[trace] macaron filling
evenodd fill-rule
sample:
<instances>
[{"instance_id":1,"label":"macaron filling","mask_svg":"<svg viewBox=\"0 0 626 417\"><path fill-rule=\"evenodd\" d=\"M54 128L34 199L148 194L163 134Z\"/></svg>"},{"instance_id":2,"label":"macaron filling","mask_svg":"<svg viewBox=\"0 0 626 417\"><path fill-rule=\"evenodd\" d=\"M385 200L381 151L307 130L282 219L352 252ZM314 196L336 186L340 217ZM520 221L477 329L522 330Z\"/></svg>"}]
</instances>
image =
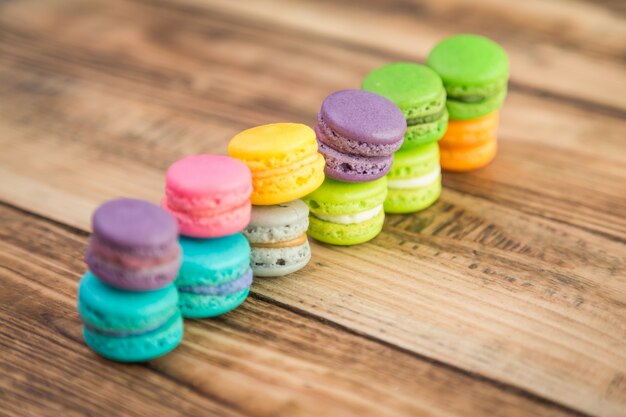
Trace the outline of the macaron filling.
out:
<instances>
[{"instance_id":1,"label":"macaron filling","mask_svg":"<svg viewBox=\"0 0 626 417\"><path fill-rule=\"evenodd\" d=\"M142 291L151 290L168 284L174 280L181 264L181 258L176 258L166 263L146 268L141 268L131 269L114 263L110 263L95 256L88 254L86 260L90 270L97 276L111 286L118 288L122 288L131 291Z\"/></svg>"},{"instance_id":2,"label":"macaron filling","mask_svg":"<svg viewBox=\"0 0 626 417\"><path fill-rule=\"evenodd\" d=\"M86 256L86 260L89 265L89 259L93 260L97 258L102 261L122 267L132 269L139 269L160 266L178 260L181 255L181 251L176 241L166 247L159 248L159 250L152 251L151 256L141 256L118 249L106 244L94 234L90 240Z\"/></svg>"},{"instance_id":3,"label":"macaron filling","mask_svg":"<svg viewBox=\"0 0 626 417\"><path fill-rule=\"evenodd\" d=\"M441 169L438 165L434 170L424 175L416 177L410 178L388 178L388 187L391 189L412 189L429 186L438 180L441 174Z\"/></svg>"},{"instance_id":4,"label":"macaron filling","mask_svg":"<svg viewBox=\"0 0 626 417\"><path fill-rule=\"evenodd\" d=\"M299 246L305 244L307 241L307 237L305 232L295 238L286 241L264 242L251 242L250 244L252 248L265 248L272 249L294 247Z\"/></svg>"},{"instance_id":5,"label":"macaron filling","mask_svg":"<svg viewBox=\"0 0 626 417\"><path fill-rule=\"evenodd\" d=\"M392 165L393 159L392 155L377 157L367 157L342 153L320 141L319 148L320 152L324 155L326 164L324 170L326 175L332 178L348 182L358 180L358 182L374 180L384 176L390 169Z\"/></svg>"},{"instance_id":6,"label":"macaron filling","mask_svg":"<svg viewBox=\"0 0 626 417\"><path fill-rule=\"evenodd\" d=\"M165 320L155 325L141 329L125 330L113 330L100 328L88 322L83 321L83 327L90 332L104 336L116 338L124 338L149 335L153 333L157 333L162 329L171 325L173 321L178 320L179 313L175 309L174 312Z\"/></svg>"},{"instance_id":7,"label":"macaron filling","mask_svg":"<svg viewBox=\"0 0 626 417\"><path fill-rule=\"evenodd\" d=\"M166 201L167 207L174 211L179 211L183 212L190 211L212 210L217 208L237 206L248 199L244 196L249 196L252 192L252 184L247 184L239 190L234 189L227 193L216 193L212 195L201 196L190 196L181 191L181 193L169 186L166 190Z\"/></svg>"},{"instance_id":8,"label":"macaron filling","mask_svg":"<svg viewBox=\"0 0 626 417\"><path fill-rule=\"evenodd\" d=\"M177 287L179 292L201 295L216 296L223 296L233 294L241 291L251 286L253 280L252 271L249 267L245 273L233 281L215 285L183 285Z\"/></svg>"},{"instance_id":9,"label":"macaron filling","mask_svg":"<svg viewBox=\"0 0 626 417\"><path fill-rule=\"evenodd\" d=\"M413 126L421 124L430 123L434 122L440 119L445 116L446 110L444 105L439 111L433 114L424 116L407 118L407 126Z\"/></svg>"},{"instance_id":10,"label":"macaron filling","mask_svg":"<svg viewBox=\"0 0 626 417\"><path fill-rule=\"evenodd\" d=\"M169 206L167 200L165 203L171 214L175 216L179 224L180 225L191 224L210 227L214 222L227 222L227 218L239 219L242 215L244 219L251 210L251 205L248 199L240 202L236 205L217 208L200 208L188 211L179 211Z\"/></svg>"},{"instance_id":11,"label":"macaron filling","mask_svg":"<svg viewBox=\"0 0 626 417\"><path fill-rule=\"evenodd\" d=\"M351 214L339 215L332 215L317 213L311 211L312 215L322 220L333 223L340 224L355 224L365 222L376 217L383 209L383 205L381 204L371 209Z\"/></svg>"}]
</instances>

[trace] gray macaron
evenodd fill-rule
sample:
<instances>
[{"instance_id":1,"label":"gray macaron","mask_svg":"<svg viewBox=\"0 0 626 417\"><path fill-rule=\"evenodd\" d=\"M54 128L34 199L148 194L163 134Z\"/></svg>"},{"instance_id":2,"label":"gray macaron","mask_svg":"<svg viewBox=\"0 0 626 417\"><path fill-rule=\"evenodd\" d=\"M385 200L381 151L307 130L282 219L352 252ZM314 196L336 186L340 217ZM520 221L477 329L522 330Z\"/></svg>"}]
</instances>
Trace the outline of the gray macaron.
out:
<instances>
[{"instance_id":1,"label":"gray macaron","mask_svg":"<svg viewBox=\"0 0 626 417\"><path fill-rule=\"evenodd\" d=\"M308 227L308 218L309 210L307 205L299 199L290 202L276 205L264 206L253 206L250 224L243 232L251 246L251 266L255 276L262 277L282 276L296 271L302 268L309 262L311 255L310 248L306 234Z\"/></svg>"}]
</instances>

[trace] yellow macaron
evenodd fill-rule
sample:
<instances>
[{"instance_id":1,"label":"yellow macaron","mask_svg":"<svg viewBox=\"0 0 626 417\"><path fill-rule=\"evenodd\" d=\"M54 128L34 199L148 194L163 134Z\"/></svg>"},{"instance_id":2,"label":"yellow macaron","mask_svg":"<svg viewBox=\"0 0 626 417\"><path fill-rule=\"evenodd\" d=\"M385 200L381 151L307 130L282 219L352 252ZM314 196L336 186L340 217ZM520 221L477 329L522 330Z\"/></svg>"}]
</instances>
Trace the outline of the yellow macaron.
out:
<instances>
[{"instance_id":1,"label":"yellow macaron","mask_svg":"<svg viewBox=\"0 0 626 417\"><path fill-rule=\"evenodd\" d=\"M244 162L252 172L253 190L250 201L255 205L270 205L283 203L297 199L310 193L319 187L324 179L324 158L318 151L318 146L314 130L305 125L292 123L276 123L256 127L243 131L232 138L228 146L229 155Z\"/></svg>"}]
</instances>

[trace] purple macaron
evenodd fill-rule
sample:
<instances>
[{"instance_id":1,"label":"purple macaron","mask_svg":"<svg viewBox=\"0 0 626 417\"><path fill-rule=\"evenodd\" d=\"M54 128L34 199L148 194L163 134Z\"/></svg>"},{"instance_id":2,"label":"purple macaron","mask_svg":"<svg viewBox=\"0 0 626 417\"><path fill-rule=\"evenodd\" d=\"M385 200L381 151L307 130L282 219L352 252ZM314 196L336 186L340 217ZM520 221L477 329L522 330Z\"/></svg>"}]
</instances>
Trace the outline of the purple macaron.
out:
<instances>
[{"instance_id":1,"label":"purple macaron","mask_svg":"<svg viewBox=\"0 0 626 417\"><path fill-rule=\"evenodd\" d=\"M176 278L181 264L181 250L178 240L178 228L174 217L157 205L141 200L122 198L109 201L101 205L95 212L92 218L92 227L93 231L85 259L89 268L93 274L109 285L126 290L143 291L161 288L170 283Z\"/></svg>"},{"instance_id":2,"label":"purple macaron","mask_svg":"<svg viewBox=\"0 0 626 417\"><path fill-rule=\"evenodd\" d=\"M394 152L399 149L402 144L406 128L406 121L401 111L394 103L382 96L362 90L340 90L329 95L322 104L315 130L319 145L319 150L324 156L326 161L325 172L326 176L343 182L367 182L383 177L391 167Z\"/></svg>"}]
</instances>

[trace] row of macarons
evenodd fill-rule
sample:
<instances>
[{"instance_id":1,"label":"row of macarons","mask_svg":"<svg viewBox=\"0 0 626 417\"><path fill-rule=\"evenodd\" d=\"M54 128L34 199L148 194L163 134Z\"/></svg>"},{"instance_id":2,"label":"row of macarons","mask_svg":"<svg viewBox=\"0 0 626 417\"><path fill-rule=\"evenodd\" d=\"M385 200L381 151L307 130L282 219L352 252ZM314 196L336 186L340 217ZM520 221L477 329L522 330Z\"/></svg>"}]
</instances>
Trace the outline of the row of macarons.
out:
<instances>
[{"instance_id":1,"label":"row of macarons","mask_svg":"<svg viewBox=\"0 0 626 417\"><path fill-rule=\"evenodd\" d=\"M448 120L473 121L496 114L505 94L509 63L500 47L486 38L465 34L442 41L432 52L427 66L408 63L389 64L368 74L360 90L341 90L324 99L314 130L302 124L282 123L260 126L241 132L230 141L227 155L193 155L174 163L166 174L166 192L160 207L136 200L122 199L103 204L93 216L93 233L86 258L90 269L80 282L79 307L87 343L102 355L119 360L146 360L171 350L182 338L182 315L189 317L210 317L229 311L245 300L252 282L252 268L256 276L277 276L296 271L306 265L311 255L306 233L323 242L344 245L360 244L376 236L382 228L385 213L412 213L433 204L441 190L438 140L444 135ZM477 136L470 122L468 132L461 131L460 138Z\"/></svg>"}]
</instances>

